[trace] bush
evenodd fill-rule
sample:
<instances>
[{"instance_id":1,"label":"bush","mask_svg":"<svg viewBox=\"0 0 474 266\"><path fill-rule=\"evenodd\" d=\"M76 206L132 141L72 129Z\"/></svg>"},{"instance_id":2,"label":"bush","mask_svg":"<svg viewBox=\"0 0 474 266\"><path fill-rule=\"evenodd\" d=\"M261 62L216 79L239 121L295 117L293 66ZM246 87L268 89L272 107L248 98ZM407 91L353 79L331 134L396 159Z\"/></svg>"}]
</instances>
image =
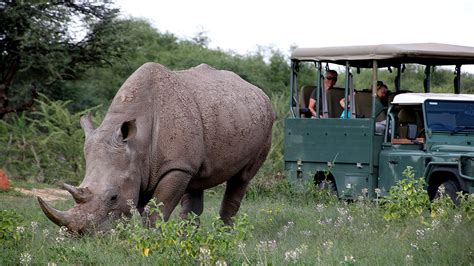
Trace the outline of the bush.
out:
<instances>
[{"instance_id":1,"label":"bush","mask_svg":"<svg viewBox=\"0 0 474 266\"><path fill-rule=\"evenodd\" d=\"M383 200L384 218L388 221L393 220L397 220L401 218L412 217L417 217L430 208L430 203L428 194L426 190L426 183L424 178L415 178L413 167L409 166L402 173L405 178L398 181L396 185L391 187L387 198Z\"/></svg>"},{"instance_id":2,"label":"bush","mask_svg":"<svg viewBox=\"0 0 474 266\"><path fill-rule=\"evenodd\" d=\"M189 220L170 220L165 223L162 219L158 219L152 228L147 228L142 225L142 219L137 210L132 208L132 218L119 223L116 228L119 238L126 245L133 249L138 253L145 257L152 256L154 263L162 264L166 264L171 261L178 261L183 264L194 264L199 261L203 265L212 265L219 261L228 261L237 254L239 244L243 242L252 229L247 216L243 215L238 216L234 221L234 227L224 225L219 218L215 218L210 229L206 230L198 226L199 222L196 215ZM157 213L160 217L159 205L152 200L150 204L146 207L146 211L150 214Z\"/></svg>"},{"instance_id":3,"label":"bush","mask_svg":"<svg viewBox=\"0 0 474 266\"><path fill-rule=\"evenodd\" d=\"M84 170L84 160L82 153L84 134L79 122L81 116L97 107L74 114L70 113L67 108L69 101L51 101L43 94L36 101L36 110L30 114L24 114L14 117L9 121L0 120L0 153L5 155L0 158L0 165L8 171L12 177L24 179L31 181L54 183L60 180L75 183L81 180Z\"/></svg>"}]
</instances>

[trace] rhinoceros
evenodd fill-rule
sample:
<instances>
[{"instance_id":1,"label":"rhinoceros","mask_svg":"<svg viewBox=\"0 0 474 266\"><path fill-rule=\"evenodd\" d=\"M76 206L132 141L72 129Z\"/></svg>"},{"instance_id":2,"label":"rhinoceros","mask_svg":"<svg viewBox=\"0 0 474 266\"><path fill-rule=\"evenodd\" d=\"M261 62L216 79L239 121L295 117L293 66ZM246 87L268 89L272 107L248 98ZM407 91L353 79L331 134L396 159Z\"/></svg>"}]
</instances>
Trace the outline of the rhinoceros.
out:
<instances>
[{"instance_id":1,"label":"rhinoceros","mask_svg":"<svg viewBox=\"0 0 474 266\"><path fill-rule=\"evenodd\" d=\"M185 218L191 212L200 215L203 210L203 190L227 182L219 214L224 223L232 223L232 218L237 212L248 185L264 162L271 146L271 132L275 116L269 98L261 89L245 81L233 72L214 69L204 64L184 71L171 71L157 63L146 63L134 72L124 83L115 96L100 126L94 129L90 116L81 116L81 125L85 133L84 153L86 162L85 177L78 188L64 183L64 188L71 193L76 203L69 211L56 210L39 197L38 201L43 211L50 220L75 232L83 232L93 228L100 228L118 216L130 214L130 203L140 211L153 198L162 203L161 210L163 219L167 220L174 209L181 202L180 217ZM148 217L153 221L159 217Z\"/></svg>"}]
</instances>

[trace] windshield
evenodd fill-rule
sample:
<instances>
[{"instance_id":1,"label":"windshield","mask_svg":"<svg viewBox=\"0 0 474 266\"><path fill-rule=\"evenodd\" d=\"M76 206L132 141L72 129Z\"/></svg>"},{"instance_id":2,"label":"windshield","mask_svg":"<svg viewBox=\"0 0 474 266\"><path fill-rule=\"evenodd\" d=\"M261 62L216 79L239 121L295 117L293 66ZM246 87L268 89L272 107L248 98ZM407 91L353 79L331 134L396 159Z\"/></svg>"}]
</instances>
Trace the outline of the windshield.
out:
<instances>
[{"instance_id":1,"label":"windshield","mask_svg":"<svg viewBox=\"0 0 474 266\"><path fill-rule=\"evenodd\" d=\"M452 134L459 133L474 132L474 102L462 101L451 101L429 100L425 102L426 118L428 128L434 131L448 132Z\"/></svg>"}]
</instances>

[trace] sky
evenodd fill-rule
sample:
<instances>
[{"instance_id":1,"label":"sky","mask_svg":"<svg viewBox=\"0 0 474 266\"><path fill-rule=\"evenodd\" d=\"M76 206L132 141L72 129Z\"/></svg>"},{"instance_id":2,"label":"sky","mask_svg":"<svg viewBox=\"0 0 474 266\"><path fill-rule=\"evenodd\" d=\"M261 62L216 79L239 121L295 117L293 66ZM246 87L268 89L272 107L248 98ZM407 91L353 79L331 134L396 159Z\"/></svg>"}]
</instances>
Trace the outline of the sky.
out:
<instances>
[{"instance_id":1,"label":"sky","mask_svg":"<svg viewBox=\"0 0 474 266\"><path fill-rule=\"evenodd\" d=\"M210 40L209 47L230 51L243 55L258 51L258 47L277 49L289 56L291 46L304 47L314 47L400 43L436 42L459 45L474 46L474 36L471 31L474 24L474 0L468 0L351 0L293 0L289 1L275 0L240 0L236 1L214 0L154 0L116 0L116 4L121 10L123 17L145 18L161 32L169 32L183 39L190 39L202 31Z\"/></svg>"}]
</instances>

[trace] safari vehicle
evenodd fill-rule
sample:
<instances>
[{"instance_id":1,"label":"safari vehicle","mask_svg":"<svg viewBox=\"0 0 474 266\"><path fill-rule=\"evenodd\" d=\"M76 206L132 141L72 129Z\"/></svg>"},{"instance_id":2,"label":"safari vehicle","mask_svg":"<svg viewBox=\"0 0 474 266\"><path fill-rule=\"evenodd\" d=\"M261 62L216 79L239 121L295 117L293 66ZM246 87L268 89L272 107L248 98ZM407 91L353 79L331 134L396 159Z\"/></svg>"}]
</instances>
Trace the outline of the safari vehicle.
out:
<instances>
[{"instance_id":1,"label":"safari vehicle","mask_svg":"<svg viewBox=\"0 0 474 266\"><path fill-rule=\"evenodd\" d=\"M427 189L431 199L436 196L439 187L443 186L452 199L456 200L456 191L474 193L474 95L461 94L461 65L474 64L474 47L469 47L432 43L420 44L406 44L316 48L296 48L291 56L292 73L290 83L290 117L285 120L284 160L289 182L294 185L312 182L320 186L328 185L341 198L349 199L357 197L364 188L371 197L386 195L391 187L403 178L402 172L409 166L413 167L416 177L425 177L427 184ZM453 93L429 93L433 66L455 66ZM424 93L413 93L403 86L402 73L406 63L425 66ZM388 86L396 91L389 94L387 107L383 105L376 95L376 86L379 68L396 69L394 82ZM345 74L345 87L323 90L323 67L329 64L340 65L340 76ZM356 77L352 72L361 68L372 69L372 91L356 90L352 84ZM308 63L316 68L315 84L308 86L298 85L299 64ZM309 95L314 88L316 90L317 116L312 119L306 116ZM339 103L341 98L346 98L344 110ZM350 117L339 118L343 109Z\"/></svg>"}]
</instances>

